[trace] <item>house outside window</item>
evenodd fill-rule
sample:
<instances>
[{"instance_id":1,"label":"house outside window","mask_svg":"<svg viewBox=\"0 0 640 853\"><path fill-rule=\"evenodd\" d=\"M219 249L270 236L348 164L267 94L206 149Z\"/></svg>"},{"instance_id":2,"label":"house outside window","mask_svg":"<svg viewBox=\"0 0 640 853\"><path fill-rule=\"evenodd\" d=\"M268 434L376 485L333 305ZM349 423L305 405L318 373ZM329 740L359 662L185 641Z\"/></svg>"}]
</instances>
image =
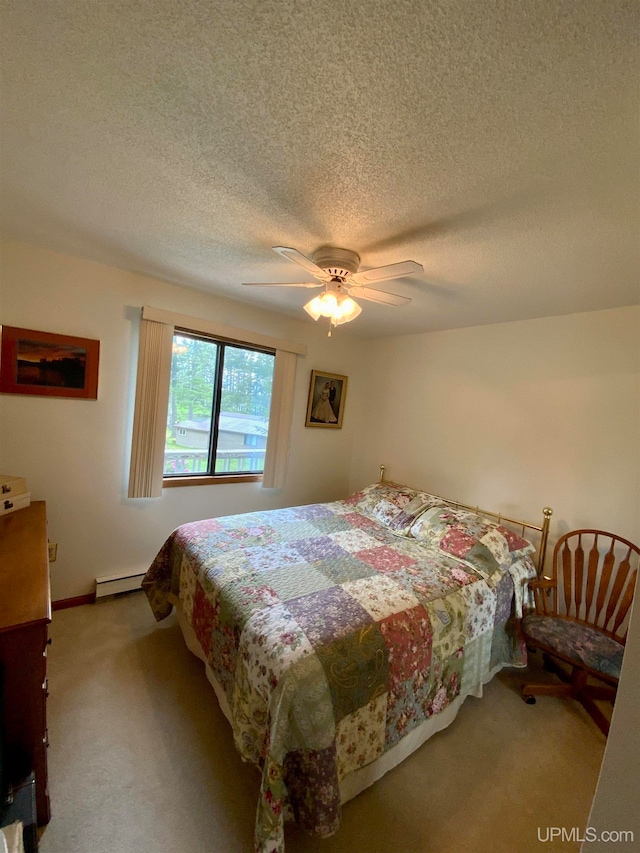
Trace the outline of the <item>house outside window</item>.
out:
<instances>
[{"instance_id":1,"label":"house outside window","mask_svg":"<svg viewBox=\"0 0 640 853\"><path fill-rule=\"evenodd\" d=\"M164 477L217 476L263 472L268 431L275 356L272 352L176 330L173 340L170 387L164 462Z\"/></svg>"}]
</instances>

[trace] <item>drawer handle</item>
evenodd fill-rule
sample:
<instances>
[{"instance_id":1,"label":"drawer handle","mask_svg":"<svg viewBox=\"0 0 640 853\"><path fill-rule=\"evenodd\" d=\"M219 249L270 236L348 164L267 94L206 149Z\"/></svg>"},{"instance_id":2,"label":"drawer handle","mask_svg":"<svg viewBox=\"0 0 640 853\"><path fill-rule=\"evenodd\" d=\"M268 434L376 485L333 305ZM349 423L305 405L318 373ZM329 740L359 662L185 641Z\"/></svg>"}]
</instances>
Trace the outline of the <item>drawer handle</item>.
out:
<instances>
[{"instance_id":1,"label":"drawer handle","mask_svg":"<svg viewBox=\"0 0 640 853\"><path fill-rule=\"evenodd\" d=\"M9 500L5 500L4 503L4 508L5 510L13 508L14 504Z\"/></svg>"},{"instance_id":2,"label":"drawer handle","mask_svg":"<svg viewBox=\"0 0 640 853\"><path fill-rule=\"evenodd\" d=\"M49 637L46 642L47 645L51 645L52 641L52 639L53 638Z\"/></svg>"}]
</instances>

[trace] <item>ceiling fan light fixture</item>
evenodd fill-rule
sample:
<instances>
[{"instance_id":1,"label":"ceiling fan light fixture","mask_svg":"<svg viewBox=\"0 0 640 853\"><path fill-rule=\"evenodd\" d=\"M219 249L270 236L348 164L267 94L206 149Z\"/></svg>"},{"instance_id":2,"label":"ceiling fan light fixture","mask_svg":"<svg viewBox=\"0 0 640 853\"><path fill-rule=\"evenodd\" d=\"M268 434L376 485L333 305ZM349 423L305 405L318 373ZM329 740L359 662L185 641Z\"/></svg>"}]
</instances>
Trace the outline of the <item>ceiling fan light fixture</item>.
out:
<instances>
[{"instance_id":1,"label":"ceiling fan light fixture","mask_svg":"<svg viewBox=\"0 0 640 853\"><path fill-rule=\"evenodd\" d=\"M303 306L305 311L316 321L322 316L330 318L332 325L338 325L349 322L357 317L361 312L361 307L352 299L344 293L336 293L332 291L325 291L325 292L311 300Z\"/></svg>"},{"instance_id":2,"label":"ceiling fan light fixture","mask_svg":"<svg viewBox=\"0 0 640 853\"><path fill-rule=\"evenodd\" d=\"M321 311L322 305L320 304L319 297L315 297L303 306L304 310L316 321L322 316Z\"/></svg>"},{"instance_id":3,"label":"ceiling fan light fixture","mask_svg":"<svg viewBox=\"0 0 640 853\"><path fill-rule=\"evenodd\" d=\"M322 314L323 307L319 297L317 296L304 305L304 309L313 319L317 321Z\"/></svg>"},{"instance_id":4,"label":"ceiling fan light fixture","mask_svg":"<svg viewBox=\"0 0 640 853\"><path fill-rule=\"evenodd\" d=\"M316 320L321 316L329 317L333 317L339 309L339 303L336 294L330 291L325 291L303 306L306 311Z\"/></svg>"},{"instance_id":5,"label":"ceiling fan light fixture","mask_svg":"<svg viewBox=\"0 0 640 853\"><path fill-rule=\"evenodd\" d=\"M360 314L362 310L361 306L348 296L345 295L339 300L336 313L333 316L333 321L335 325L338 325L352 321Z\"/></svg>"}]
</instances>

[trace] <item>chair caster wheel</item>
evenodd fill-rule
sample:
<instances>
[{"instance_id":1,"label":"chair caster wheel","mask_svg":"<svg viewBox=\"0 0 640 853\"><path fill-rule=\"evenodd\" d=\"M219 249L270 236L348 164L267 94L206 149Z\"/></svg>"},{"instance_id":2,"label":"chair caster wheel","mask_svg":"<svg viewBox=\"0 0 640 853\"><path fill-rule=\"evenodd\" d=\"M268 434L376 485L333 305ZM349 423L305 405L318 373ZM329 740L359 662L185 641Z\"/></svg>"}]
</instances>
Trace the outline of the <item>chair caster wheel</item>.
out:
<instances>
[{"instance_id":1,"label":"chair caster wheel","mask_svg":"<svg viewBox=\"0 0 640 853\"><path fill-rule=\"evenodd\" d=\"M530 705L536 704L536 698L533 696L524 696L523 698L526 703Z\"/></svg>"}]
</instances>

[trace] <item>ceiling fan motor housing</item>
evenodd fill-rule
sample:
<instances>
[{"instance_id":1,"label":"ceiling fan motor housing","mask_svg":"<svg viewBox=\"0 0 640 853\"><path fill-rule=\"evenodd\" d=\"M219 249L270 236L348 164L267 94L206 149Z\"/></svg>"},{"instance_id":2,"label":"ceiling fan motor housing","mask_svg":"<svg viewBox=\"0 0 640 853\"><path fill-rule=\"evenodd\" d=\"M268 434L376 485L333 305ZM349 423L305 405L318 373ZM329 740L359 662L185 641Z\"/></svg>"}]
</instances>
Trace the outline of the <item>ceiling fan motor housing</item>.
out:
<instances>
[{"instance_id":1,"label":"ceiling fan motor housing","mask_svg":"<svg viewBox=\"0 0 640 853\"><path fill-rule=\"evenodd\" d=\"M344 249L332 247L322 247L313 254L313 262L332 276L344 280L351 274L357 272L359 265L360 259L356 252Z\"/></svg>"}]
</instances>

